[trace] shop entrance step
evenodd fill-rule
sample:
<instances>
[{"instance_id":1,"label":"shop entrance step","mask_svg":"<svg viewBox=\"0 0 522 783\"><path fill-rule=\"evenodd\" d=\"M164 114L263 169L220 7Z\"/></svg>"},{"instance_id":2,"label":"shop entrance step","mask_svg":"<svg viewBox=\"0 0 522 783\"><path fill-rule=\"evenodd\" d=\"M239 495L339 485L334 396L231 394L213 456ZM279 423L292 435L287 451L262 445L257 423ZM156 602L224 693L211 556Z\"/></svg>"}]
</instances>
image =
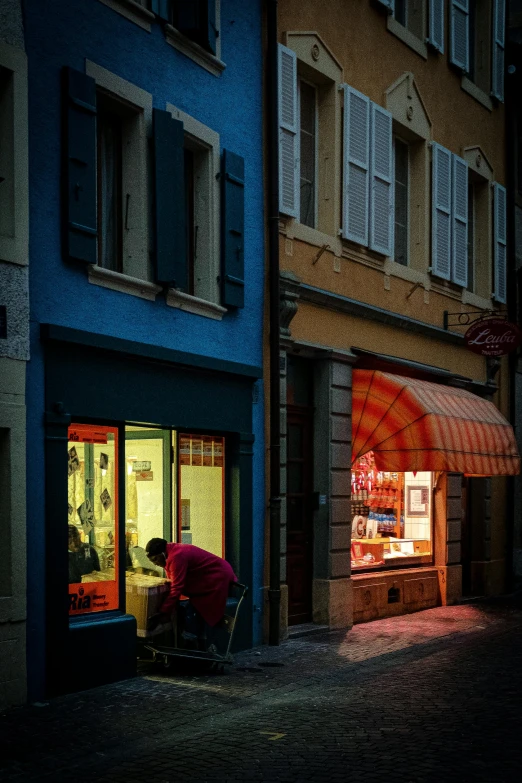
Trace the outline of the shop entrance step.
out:
<instances>
[{"instance_id":1,"label":"shop entrance step","mask_svg":"<svg viewBox=\"0 0 522 783\"><path fill-rule=\"evenodd\" d=\"M324 625L312 623L305 623L288 627L288 638L297 638L313 634L328 632L330 629L328 625Z\"/></svg>"}]
</instances>

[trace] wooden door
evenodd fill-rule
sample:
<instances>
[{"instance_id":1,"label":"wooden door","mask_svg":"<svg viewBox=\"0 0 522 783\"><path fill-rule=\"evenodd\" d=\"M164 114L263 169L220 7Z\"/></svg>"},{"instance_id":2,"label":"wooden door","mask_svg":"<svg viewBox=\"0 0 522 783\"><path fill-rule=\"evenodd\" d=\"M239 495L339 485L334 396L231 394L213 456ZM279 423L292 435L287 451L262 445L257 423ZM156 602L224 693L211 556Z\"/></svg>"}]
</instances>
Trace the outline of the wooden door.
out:
<instances>
[{"instance_id":1,"label":"wooden door","mask_svg":"<svg viewBox=\"0 0 522 783\"><path fill-rule=\"evenodd\" d=\"M288 618L289 626L312 621L313 541L313 516L314 502L313 491L312 414L310 410L299 411L290 409L288 413L287 428L287 577L288 591Z\"/></svg>"}]
</instances>

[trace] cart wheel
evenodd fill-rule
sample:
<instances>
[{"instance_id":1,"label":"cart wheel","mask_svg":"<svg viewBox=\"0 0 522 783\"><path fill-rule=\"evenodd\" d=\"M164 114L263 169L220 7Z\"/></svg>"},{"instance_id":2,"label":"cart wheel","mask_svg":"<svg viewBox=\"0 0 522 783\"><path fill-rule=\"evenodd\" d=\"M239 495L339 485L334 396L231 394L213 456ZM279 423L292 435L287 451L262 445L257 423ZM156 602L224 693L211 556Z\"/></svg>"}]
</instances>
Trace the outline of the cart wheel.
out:
<instances>
[{"instance_id":1,"label":"cart wheel","mask_svg":"<svg viewBox=\"0 0 522 783\"><path fill-rule=\"evenodd\" d=\"M171 668L172 664L172 663L168 656L165 655L163 661L163 668L167 670Z\"/></svg>"}]
</instances>

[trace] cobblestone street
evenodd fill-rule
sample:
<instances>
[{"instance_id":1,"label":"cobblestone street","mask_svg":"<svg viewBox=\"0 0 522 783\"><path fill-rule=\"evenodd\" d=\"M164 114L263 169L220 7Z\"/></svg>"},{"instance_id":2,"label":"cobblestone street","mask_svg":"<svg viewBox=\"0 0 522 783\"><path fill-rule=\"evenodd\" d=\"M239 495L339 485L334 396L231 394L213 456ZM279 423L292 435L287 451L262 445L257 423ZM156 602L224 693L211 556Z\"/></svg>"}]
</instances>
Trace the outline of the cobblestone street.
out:
<instances>
[{"instance_id":1,"label":"cobblestone street","mask_svg":"<svg viewBox=\"0 0 522 783\"><path fill-rule=\"evenodd\" d=\"M522 755L519 723L522 712L522 611L511 603L497 603L443 607L412 615L356 626L352 631L315 634L289 640L277 648L265 647L237 655L234 666L224 676L169 673L145 665L136 679L8 712L0 717L1 743L0 778L4 781L35 780L119 783L125 781L307 781L519 781Z\"/></svg>"}]
</instances>

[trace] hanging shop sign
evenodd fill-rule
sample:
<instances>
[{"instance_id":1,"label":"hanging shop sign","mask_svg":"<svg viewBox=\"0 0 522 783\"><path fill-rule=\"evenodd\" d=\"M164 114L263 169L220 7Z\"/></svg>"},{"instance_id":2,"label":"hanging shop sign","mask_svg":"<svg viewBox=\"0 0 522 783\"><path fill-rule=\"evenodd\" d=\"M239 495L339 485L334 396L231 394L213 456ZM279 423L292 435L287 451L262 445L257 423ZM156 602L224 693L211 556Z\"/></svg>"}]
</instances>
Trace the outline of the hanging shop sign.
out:
<instances>
[{"instance_id":1,"label":"hanging shop sign","mask_svg":"<svg viewBox=\"0 0 522 783\"><path fill-rule=\"evenodd\" d=\"M501 318L487 318L474 322L465 333L464 339L468 349L480 355L487 356L502 356L516 349L522 342L522 332L516 325Z\"/></svg>"}]
</instances>

